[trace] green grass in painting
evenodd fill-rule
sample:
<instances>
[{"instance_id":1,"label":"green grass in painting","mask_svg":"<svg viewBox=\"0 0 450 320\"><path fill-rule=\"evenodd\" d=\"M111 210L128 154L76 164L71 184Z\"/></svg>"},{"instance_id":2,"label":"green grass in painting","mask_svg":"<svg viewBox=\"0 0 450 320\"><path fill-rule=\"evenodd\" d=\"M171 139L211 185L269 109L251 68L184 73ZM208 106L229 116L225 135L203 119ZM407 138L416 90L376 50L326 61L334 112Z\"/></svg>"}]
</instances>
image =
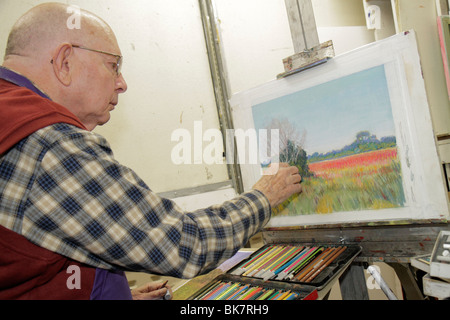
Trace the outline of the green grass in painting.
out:
<instances>
[{"instance_id":1,"label":"green grass in painting","mask_svg":"<svg viewBox=\"0 0 450 320\"><path fill-rule=\"evenodd\" d=\"M290 216L314 214L325 214L335 212L375 209L394 208L404 206L405 200L402 183L402 178L400 164L397 158L396 148L391 148L328 161L317 164L310 164L310 170L314 173L314 177L306 178L302 181L303 191L300 195L294 196L273 210L274 216Z\"/></svg>"}]
</instances>

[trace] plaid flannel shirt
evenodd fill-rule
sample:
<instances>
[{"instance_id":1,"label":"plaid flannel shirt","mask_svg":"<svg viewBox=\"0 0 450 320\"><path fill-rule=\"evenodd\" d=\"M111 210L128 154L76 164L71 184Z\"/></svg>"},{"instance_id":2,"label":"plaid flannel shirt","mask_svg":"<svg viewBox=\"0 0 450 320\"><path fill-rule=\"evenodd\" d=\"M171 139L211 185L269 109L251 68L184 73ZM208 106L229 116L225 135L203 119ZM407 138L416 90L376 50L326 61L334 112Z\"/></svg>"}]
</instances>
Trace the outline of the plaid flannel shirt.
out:
<instances>
[{"instance_id":1,"label":"plaid flannel shirt","mask_svg":"<svg viewBox=\"0 0 450 320\"><path fill-rule=\"evenodd\" d=\"M192 277L210 270L231 256L269 221L271 209L266 197L259 191L253 190L223 204L192 212L183 212L173 201L159 197L131 170L116 161L106 140L99 135L65 124L56 124L41 129L20 142L0 159L0 224L24 236L38 245L81 262L100 268L151 272L180 277Z\"/></svg>"}]
</instances>

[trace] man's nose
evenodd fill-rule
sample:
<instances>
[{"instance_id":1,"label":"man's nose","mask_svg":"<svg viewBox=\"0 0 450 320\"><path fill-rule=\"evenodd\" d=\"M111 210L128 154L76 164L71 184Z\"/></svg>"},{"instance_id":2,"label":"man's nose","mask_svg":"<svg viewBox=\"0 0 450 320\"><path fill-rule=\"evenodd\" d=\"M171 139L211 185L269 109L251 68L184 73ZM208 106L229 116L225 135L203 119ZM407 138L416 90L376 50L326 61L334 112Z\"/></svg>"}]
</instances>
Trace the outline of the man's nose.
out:
<instances>
[{"instance_id":1,"label":"man's nose","mask_svg":"<svg viewBox=\"0 0 450 320\"><path fill-rule=\"evenodd\" d=\"M122 73L117 77L116 82L116 91L119 93L123 93L127 91L127 84L124 78Z\"/></svg>"}]
</instances>

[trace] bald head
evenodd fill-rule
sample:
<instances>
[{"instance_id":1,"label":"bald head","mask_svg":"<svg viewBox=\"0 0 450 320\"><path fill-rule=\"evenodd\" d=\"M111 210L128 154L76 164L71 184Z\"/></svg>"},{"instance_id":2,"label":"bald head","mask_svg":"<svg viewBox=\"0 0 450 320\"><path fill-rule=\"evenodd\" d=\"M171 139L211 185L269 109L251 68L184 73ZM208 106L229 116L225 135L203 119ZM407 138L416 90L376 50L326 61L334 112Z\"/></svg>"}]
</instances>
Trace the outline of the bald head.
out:
<instances>
[{"instance_id":1,"label":"bald head","mask_svg":"<svg viewBox=\"0 0 450 320\"><path fill-rule=\"evenodd\" d=\"M113 110L118 101L118 95L126 91L127 87L126 83L118 68L122 59L120 49L113 32L106 22L97 16L80 8L58 3L46 3L33 8L23 15L13 27L8 40L3 66L28 78L42 91L46 93L51 99L65 107L78 117L89 130L107 122L109 118L109 112Z\"/></svg>"},{"instance_id":2,"label":"bald head","mask_svg":"<svg viewBox=\"0 0 450 320\"><path fill-rule=\"evenodd\" d=\"M5 60L12 56L38 56L42 54L48 54L54 47L63 42L72 43L82 43L89 46L97 41L99 37L106 39L112 38L115 42L114 34L109 26L99 17L87 11L64 4L58 3L44 3L33 8L26 13L16 22L11 31L9 36L5 53ZM73 19L77 19L79 24L73 24Z\"/></svg>"}]
</instances>

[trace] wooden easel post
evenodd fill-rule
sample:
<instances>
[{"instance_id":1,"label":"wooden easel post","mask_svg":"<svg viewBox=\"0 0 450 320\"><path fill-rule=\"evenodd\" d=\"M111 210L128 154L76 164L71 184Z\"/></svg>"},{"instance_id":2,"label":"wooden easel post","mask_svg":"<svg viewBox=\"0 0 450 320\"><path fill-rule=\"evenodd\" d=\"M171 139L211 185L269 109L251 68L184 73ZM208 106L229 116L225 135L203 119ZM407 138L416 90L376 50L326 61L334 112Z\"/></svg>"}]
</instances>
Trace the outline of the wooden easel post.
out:
<instances>
[{"instance_id":1,"label":"wooden easel post","mask_svg":"<svg viewBox=\"0 0 450 320\"><path fill-rule=\"evenodd\" d=\"M311 0L285 0L286 7L289 21L292 39L295 53L299 53L317 46L320 44Z\"/></svg>"},{"instance_id":2,"label":"wooden easel post","mask_svg":"<svg viewBox=\"0 0 450 320\"><path fill-rule=\"evenodd\" d=\"M285 0L286 7L295 54L282 60L283 61L285 72L279 75L278 78L282 78L292 74L296 73L323 63L334 56L334 48L331 40L320 45L316 24L311 0Z\"/></svg>"}]
</instances>

